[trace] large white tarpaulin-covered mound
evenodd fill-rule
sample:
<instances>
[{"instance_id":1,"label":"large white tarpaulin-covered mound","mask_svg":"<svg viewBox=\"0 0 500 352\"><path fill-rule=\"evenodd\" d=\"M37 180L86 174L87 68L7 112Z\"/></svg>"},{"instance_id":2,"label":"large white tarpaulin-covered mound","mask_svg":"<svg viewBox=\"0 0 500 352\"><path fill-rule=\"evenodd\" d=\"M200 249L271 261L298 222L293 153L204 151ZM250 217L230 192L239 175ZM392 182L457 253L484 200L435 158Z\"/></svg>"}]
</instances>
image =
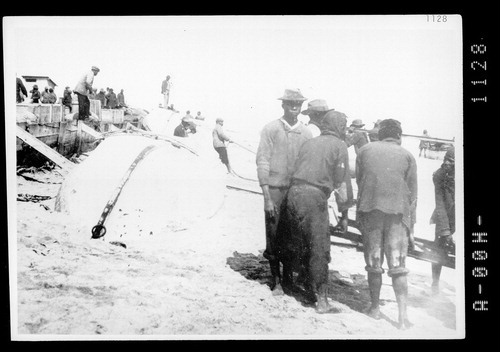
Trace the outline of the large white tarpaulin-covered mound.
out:
<instances>
[{"instance_id":1,"label":"large white tarpaulin-covered mound","mask_svg":"<svg viewBox=\"0 0 500 352\"><path fill-rule=\"evenodd\" d=\"M168 142L145 137L124 134L106 138L82 163L77 165L65 179L56 198L56 210L67 214L81 225L87 227L90 240L92 227L97 224L106 205L121 183L130 166L143 149L151 145L157 146L139 162L125 184L113 210L109 215L104 225L106 229L105 240L126 240L135 239L140 236L160 236L165 233L186 229L200 221L214 216L223 204L226 190L224 170L182 147L176 147Z\"/></svg>"}]
</instances>

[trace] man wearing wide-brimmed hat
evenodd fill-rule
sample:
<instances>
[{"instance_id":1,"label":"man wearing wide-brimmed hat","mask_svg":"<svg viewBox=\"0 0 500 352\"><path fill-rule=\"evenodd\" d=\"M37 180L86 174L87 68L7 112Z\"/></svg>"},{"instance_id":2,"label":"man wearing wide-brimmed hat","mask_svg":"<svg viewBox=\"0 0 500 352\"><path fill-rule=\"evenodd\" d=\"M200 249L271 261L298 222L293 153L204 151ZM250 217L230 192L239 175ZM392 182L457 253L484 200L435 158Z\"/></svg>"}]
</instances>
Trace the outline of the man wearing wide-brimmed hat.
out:
<instances>
[{"instance_id":1,"label":"man wearing wide-brimmed hat","mask_svg":"<svg viewBox=\"0 0 500 352\"><path fill-rule=\"evenodd\" d=\"M304 115L308 115L310 120L307 126L311 131L313 137L318 137L321 133L320 125L323 118L327 112L335 109L329 109L326 101L322 99L316 99L309 102L307 109L300 113Z\"/></svg>"},{"instance_id":2,"label":"man wearing wide-brimmed hat","mask_svg":"<svg viewBox=\"0 0 500 352\"><path fill-rule=\"evenodd\" d=\"M85 120L90 117L90 103L89 96L92 92L94 77L99 73L100 69L95 66L92 66L90 71L84 74L78 82L73 92L77 95L79 108L78 115L78 120Z\"/></svg>"},{"instance_id":3,"label":"man wearing wide-brimmed hat","mask_svg":"<svg viewBox=\"0 0 500 352\"><path fill-rule=\"evenodd\" d=\"M349 128L349 132L346 137L346 143L348 147L354 146L355 152L357 156L359 150L363 146L368 143L368 138L365 132L360 130L364 125L361 119L354 119Z\"/></svg>"},{"instance_id":4,"label":"man wearing wide-brimmed hat","mask_svg":"<svg viewBox=\"0 0 500 352\"><path fill-rule=\"evenodd\" d=\"M384 255L387 260L388 274L392 279L392 284L398 306L399 313L398 318L400 328L407 328L411 325L407 316L407 303L408 289L407 278L408 270L405 265L409 244L412 245L417 201L417 166L414 156L407 150L401 146L402 127L399 121L392 119L385 119L380 124L379 141L367 144L359 150L356 160L356 180L358 185L357 218L363 238L363 246L371 303L368 313L372 318L380 319L379 299L382 282Z\"/></svg>"},{"instance_id":5,"label":"man wearing wide-brimmed hat","mask_svg":"<svg viewBox=\"0 0 500 352\"><path fill-rule=\"evenodd\" d=\"M271 288L274 294L283 294L282 284L288 287L292 285L293 274L287 262L283 264L283 282L280 271L280 255L279 232L285 228L284 221L280 221L285 198L290 184L291 176L298 153L303 143L313 137L308 128L297 119L303 103L306 99L301 93L299 89L286 89L282 97L277 99L282 101L283 117L274 120L264 126L261 132L260 141L256 157L258 180L263 192L266 230L266 248L263 256L269 260L272 277Z\"/></svg>"}]
</instances>

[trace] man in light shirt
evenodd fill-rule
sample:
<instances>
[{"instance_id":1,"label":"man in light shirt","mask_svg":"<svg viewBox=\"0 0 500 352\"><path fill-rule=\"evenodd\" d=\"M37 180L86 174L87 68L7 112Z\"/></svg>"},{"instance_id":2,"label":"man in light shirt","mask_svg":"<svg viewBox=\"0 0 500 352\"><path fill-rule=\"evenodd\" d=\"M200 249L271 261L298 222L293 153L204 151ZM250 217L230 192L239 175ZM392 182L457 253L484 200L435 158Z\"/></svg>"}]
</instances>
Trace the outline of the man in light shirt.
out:
<instances>
[{"instance_id":1,"label":"man in light shirt","mask_svg":"<svg viewBox=\"0 0 500 352\"><path fill-rule=\"evenodd\" d=\"M90 104L89 95L92 91L92 87L94 78L100 70L96 66L92 66L91 70L83 75L75 87L74 92L77 96L79 109L78 114L78 120L85 120L90 117Z\"/></svg>"},{"instance_id":2,"label":"man in light shirt","mask_svg":"<svg viewBox=\"0 0 500 352\"><path fill-rule=\"evenodd\" d=\"M285 199L290 186L291 178L300 148L312 135L309 129L297 119L303 103L306 99L298 89L286 89L284 95L277 99L282 100L282 106L284 113L282 117L274 120L265 125L261 132L261 136L256 158L258 179L264 195L264 204L266 235L266 248L263 255L269 262L272 276L271 289L274 295L280 295L284 294L282 285L289 288L293 287L293 274L289 263L283 263L283 283L280 271L280 233L285 227L286 221L280 221Z\"/></svg>"}]
</instances>

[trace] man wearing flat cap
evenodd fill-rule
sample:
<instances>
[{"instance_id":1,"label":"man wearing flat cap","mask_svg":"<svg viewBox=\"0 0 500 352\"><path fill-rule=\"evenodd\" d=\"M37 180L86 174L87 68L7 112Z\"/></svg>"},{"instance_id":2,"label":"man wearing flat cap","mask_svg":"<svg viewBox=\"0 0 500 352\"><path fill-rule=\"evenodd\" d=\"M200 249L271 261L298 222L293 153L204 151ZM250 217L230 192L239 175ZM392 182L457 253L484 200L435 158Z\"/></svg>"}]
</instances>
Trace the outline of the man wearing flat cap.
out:
<instances>
[{"instance_id":1,"label":"man wearing flat cap","mask_svg":"<svg viewBox=\"0 0 500 352\"><path fill-rule=\"evenodd\" d=\"M417 197L417 166L414 156L401 146L402 127L399 121L392 119L385 119L380 124L379 141L368 143L359 150L356 160L356 180L358 185L357 218L363 238L363 245L371 302L368 315L376 319L380 319L379 299L382 282L384 256L386 257L388 269L387 273L392 279L392 284L398 306L398 312L399 328L404 329L411 326L407 316L407 297L408 293L407 278L408 270L405 265L409 244L413 244L413 231L415 220Z\"/></svg>"},{"instance_id":2,"label":"man wearing flat cap","mask_svg":"<svg viewBox=\"0 0 500 352\"><path fill-rule=\"evenodd\" d=\"M300 113L309 116L309 121L308 125L307 125L311 132L313 137L318 137L321 133L320 127L323 118L327 112L335 109L329 109L326 101L322 99L316 99L308 102L308 108Z\"/></svg>"},{"instance_id":3,"label":"man wearing flat cap","mask_svg":"<svg viewBox=\"0 0 500 352\"><path fill-rule=\"evenodd\" d=\"M301 147L312 135L308 128L297 120L303 103L306 99L298 89L286 89L283 96L277 99L282 101L282 106L284 113L282 117L274 120L264 126L261 132L256 158L258 179L264 195L264 204L266 235L266 248L263 256L268 259L272 276L271 289L275 295L283 294L283 285L291 288L293 281L293 275L289 263L283 262L283 281L280 271L280 250L279 245L280 231L286 231L286 221L280 221L285 200L298 154Z\"/></svg>"},{"instance_id":4,"label":"man wearing flat cap","mask_svg":"<svg viewBox=\"0 0 500 352\"><path fill-rule=\"evenodd\" d=\"M87 120L90 116L90 103L89 96L92 92L94 78L100 70L96 66L92 66L90 71L84 74L77 83L77 84L73 92L77 95L79 108L78 115L78 120Z\"/></svg>"},{"instance_id":5,"label":"man wearing flat cap","mask_svg":"<svg viewBox=\"0 0 500 352\"><path fill-rule=\"evenodd\" d=\"M361 131L360 129L365 126L361 119L354 119L349 128L349 132L346 137L346 143L348 147L353 146L357 156L359 149L368 143L368 138L365 132Z\"/></svg>"}]
</instances>

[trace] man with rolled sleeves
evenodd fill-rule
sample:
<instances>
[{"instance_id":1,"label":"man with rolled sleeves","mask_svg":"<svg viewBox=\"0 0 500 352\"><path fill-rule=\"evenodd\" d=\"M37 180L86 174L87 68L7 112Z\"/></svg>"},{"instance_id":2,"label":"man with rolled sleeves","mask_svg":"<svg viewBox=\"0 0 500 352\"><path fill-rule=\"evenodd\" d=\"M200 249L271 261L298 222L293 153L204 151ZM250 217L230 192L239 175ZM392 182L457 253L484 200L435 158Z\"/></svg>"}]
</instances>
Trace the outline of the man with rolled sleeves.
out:
<instances>
[{"instance_id":1,"label":"man with rolled sleeves","mask_svg":"<svg viewBox=\"0 0 500 352\"><path fill-rule=\"evenodd\" d=\"M282 117L274 120L264 126L261 133L256 159L258 179L264 196L264 204L266 235L266 248L263 255L269 262L272 276L271 289L274 295L284 294L282 284L291 287L293 276L289 263L283 263L283 282L280 270L280 247L279 243L280 231L285 231L286 225L284 221L280 221L281 216L294 167L300 148L312 135L305 125L297 120L303 103L306 99L298 89L286 89L283 96L277 99L282 101L282 106L284 113Z\"/></svg>"},{"instance_id":2,"label":"man with rolled sleeves","mask_svg":"<svg viewBox=\"0 0 500 352\"><path fill-rule=\"evenodd\" d=\"M376 319L380 319L379 301L382 279L384 255L387 259L388 270L387 274L392 278L392 284L398 306L399 329L405 329L411 326L407 316L407 297L408 293L407 280L408 270L405 266L409 242L413 242L413 230L415 219L417 196L417 168L414 156L401 146L402 127L399 121L392 119L385 119L380 124L379 141L367 144L358 151L356 162L356 178L358 186L357 217L363 237L363 245L371 302L368 315Z\"/></svg>"},{"instance_id":3,"label":"man with rolled sleeves","mask_svg":"<svg viewBox=\"0 0 500 352\"><path fill-rule=\"evenodd\" d=\"M328 273L328 264L330 260L330 242L328 200L334 191L339 210L342 215L343 221L347 219L349 207L353 205L353 196L349 171L349 158L346 144L344 142L347 120L344 114L336 111L330 111L324 116L320 135L305 142L300 150L292 178L292 184L288 193L286 211L286 217L290 224L289 238L285 243L285 253L292 257L290 261L296 260L304 277L306 296L310 297L316 301L316 312L321 313L335 312L334 308L329 305L327 297ZM342 225L347 225L346 221Z\"/></svg>"},{"instance_id":4,"label":"man with rolled sleeves","mask_svg":"<svg viewBox=\"0 0 500 352\"><path fill-rule=\"evenodd\" d=\"M96 66L92 66L90 71L84 74L80 79L75 87L74 92L77 96L79 109L78 112L78 120L85 120L90 117L90 104L89 95L92 91L94 78L100 70Z\"/></svg>"}]
</instances>

